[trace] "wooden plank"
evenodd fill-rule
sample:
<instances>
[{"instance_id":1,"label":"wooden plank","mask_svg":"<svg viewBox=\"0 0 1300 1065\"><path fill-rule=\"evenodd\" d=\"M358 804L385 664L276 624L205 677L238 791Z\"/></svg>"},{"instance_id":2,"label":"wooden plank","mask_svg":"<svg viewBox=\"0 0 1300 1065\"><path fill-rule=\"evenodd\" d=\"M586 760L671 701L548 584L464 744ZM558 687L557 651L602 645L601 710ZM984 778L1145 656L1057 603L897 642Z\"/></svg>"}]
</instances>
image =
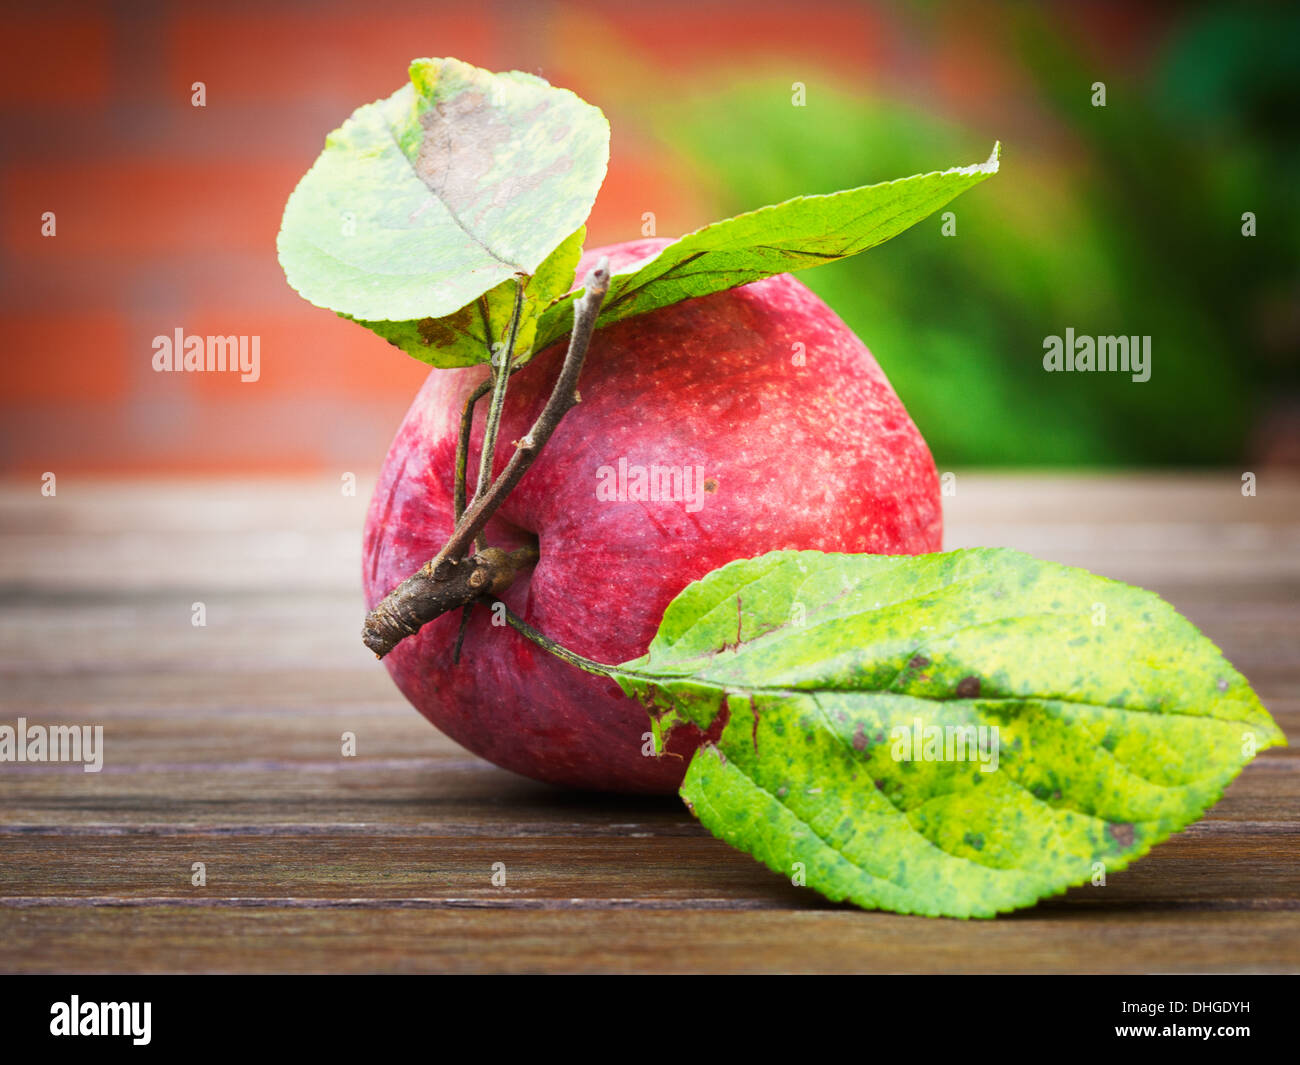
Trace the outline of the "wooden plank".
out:
<instances>
[{"instance_id":1,"label":"wooden plank","mask_svg":"<svg viewBox=\"0 0 1300 1065\"><path fill-rule=\"evenodd\" d=\"M556 790L495 768L475 758L444 756L439 758L360 761L265 760L245 763L194 762L158 766L145 763L89 775L76 766L10 766L1 776L4 811L0 829L56 825L177 825L231 829L240 826L357 824L415 826L456 834L475 831L475 825L491 825L490 834L503 833L502 825L564 824L566 831L635 831L681 833L684 825L701 832L675 797L601 796ZM1288 824L1296 821L1300 803L1300 752L1292 748L1263 751L1207 814L1210 821Z\"/></svg>"},{"instance_id":2,"label":"wooden plank","mask_svg":"<svg viewBox=\"0 0 1300 1065\"><path fill-rule=\"evenodd\" d=\"M1122 973L1291 972L1300 966L1294 914L1269 912L1224 913L1138 905L1108 915L1038 911L999 920L959 922L823 908L787 910L575 910L503 911L499 908L449 910L374 906L361 903L354 906L248 908L108 905L89 907L35 906L0 910L0 971L189 972L693 973L812 972L849 973Z\"/></svg>"},{"instance_id":3,"label":"wooden plank","mask_svg":"<svg viewBox=\"0 0 1300 1065\"><path fill-rule=\"evenodd\" d=\"M610 905L650 908L732 905L739 907L799 909L831 905L702 832L688 835L624 831L604 836L389 834L379 826L363 835L216 835L209 832L158 834L140 831L117 835L11 835L4 839L5 861L0 868L0 908L52 902L151 903L163 899L194 905L258 906L289 900L300 906L359 899L446 908L471 900L502 908L604 908ZM1300 825L1202 823L1167 841L1132 868L1110 874L1104 885L1079 887L1042 905L1048 909L1126 909L1135 904L1196 908L1300 911ZM206 886L191 883L193 862L205 864ZM1247 880L1238 873L1247 864L1255 875Z\"/></svg>"}]
</instances>

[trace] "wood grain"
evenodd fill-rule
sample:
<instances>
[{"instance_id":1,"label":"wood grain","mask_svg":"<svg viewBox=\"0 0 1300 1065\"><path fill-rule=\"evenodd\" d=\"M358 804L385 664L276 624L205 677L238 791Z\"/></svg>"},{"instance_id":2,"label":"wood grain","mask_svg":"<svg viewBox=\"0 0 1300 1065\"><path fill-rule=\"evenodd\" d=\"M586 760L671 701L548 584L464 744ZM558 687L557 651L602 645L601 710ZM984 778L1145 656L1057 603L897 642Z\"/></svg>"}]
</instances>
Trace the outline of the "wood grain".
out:
<instances>
[{"instance_id":1,"label":"wood grain","mask_svg":"<svg viewBox=\"0 0 1300 1065\"><path fill-rule=\"evenodd\" d=\"M75 766L0 764L0 970L15 972L147 971L748 972L1268 972L1300 970L1300 754L1293 748L1262 753L1206 817L1100 887L1081 887L998 921L945 921L866 913L827 903L708 836L676 800L584 795L550 789L489 766L440 735L408 707L360 642L359 532L369 485L346 497L336 481L74 483L62 479L52 500L32 484L0 487L0 721L104 725L107 758L101 774ZM948 546L1008 545L1155 589L1196 622L1250 679L1294 743L1300 732L1300 482L1261 474L1257 497L1241 497L1239 472L1190 476L957 475L955 496L945 499ZM341 756L343 732L356 734L357 757ZM193 862L205 864L207 885L191 884ZM193 603L203 602L208 624L191 625Z\"/></svg>"}]
</instances>

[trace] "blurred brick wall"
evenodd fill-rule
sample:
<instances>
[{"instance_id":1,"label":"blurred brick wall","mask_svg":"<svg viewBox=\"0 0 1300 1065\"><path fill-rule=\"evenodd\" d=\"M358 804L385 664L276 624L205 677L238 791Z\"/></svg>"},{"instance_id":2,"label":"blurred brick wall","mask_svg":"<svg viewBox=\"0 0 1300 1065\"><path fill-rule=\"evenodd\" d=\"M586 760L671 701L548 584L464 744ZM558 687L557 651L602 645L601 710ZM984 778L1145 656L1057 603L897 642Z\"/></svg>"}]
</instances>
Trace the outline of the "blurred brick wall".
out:
<instances>
[{"instance_id":1,"label":"blurred brick wall","mask_svg":"<svg viewBox=\"0 0 1300 1065\"><path fill-rule=\"evenodd\" d=\"M323 146L324 136L357 106L396 90L415 55L452 55L488 68L533 70L605 107L614 127L612 167L591 222L593 244L639 236L642 211L655 210L660 234L675 235L711 220L708 208L637 118L639 95L667 91L715 63L720 52L733 64L776 52L863 75L881 46L880 19L855 3L805 3L793 19L788 5L671 2L651 8L553 3L161 3L51 3L4 6L0 70L0 240L0 337L0 453L8 472L44 471L204 473L350 469L377 465L426 368L356 326L305 304L287 288L275 257L275 240L284 199ZM155 373L151 338L179 327L188 333L261 336L261 380L242 384L235 375ZM191 106L191 84L206 84L206 107ZM42 214L55 212L56 236L42 236Z\"/></svg>"}]
</instances>

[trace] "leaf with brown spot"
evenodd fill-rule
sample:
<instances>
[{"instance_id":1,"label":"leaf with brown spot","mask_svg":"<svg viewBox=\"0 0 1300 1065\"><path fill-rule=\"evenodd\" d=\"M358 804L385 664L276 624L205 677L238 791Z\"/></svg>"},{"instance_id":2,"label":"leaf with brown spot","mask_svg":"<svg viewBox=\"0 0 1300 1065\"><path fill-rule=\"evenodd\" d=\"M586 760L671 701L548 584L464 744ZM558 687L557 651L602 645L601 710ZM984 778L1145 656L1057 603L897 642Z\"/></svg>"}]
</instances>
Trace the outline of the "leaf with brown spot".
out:
<instances>
[{"instance_id":1,"label":"leaf with brown spot","mask_svg":"<svg viewBox=\"0 0 1300 1065\"><path fill-rule=\"evenodd\" d=\"M325 149L288 199L277 245L289 283L308 301L365 323L415 356L439 366L487 361L491 353L480 342L501 332L492 318L475 345L454 341L449 350L422 342L418 322L460 315L450 328L468 337L474 301L487 294L513 296L515 280L533 277L584 224L606 172L609 126L600 110L532 75L519 72L494 74L453 59L420 59L410 65L411 82L386 99L362 107L326 139ZM552 265L555 276L535 295L532 320L570 286L575 258L567 248Z\"/></svg>"},{"instance_id":2,"label":"leaf with brown spot","mask_svg":"<svg viewBox=\"0 0 1300 1065\"><path fill-rule=\"evenodd\" d=\"M1097 862L1117 871L1202 814L1257 751L1286 740L1245 679L1194 626L1151 592L1012 551L981 549L902 557L782 551L731 563L688 586L669 605L646 655L619 667L614 679L651 708L653 728L661 749L679 727L714 736L692 756L681 791L708 830L780 871L803 862L809 885L832 899L901 912L953 916L991 916L1088 881ZM925 745L931 728L946 739L939 758ZM806 608L801 625L788 624L795 601ZM1094 624L1096 603L1105 604L1104 625Z\"/></svg>"}]
</instances>

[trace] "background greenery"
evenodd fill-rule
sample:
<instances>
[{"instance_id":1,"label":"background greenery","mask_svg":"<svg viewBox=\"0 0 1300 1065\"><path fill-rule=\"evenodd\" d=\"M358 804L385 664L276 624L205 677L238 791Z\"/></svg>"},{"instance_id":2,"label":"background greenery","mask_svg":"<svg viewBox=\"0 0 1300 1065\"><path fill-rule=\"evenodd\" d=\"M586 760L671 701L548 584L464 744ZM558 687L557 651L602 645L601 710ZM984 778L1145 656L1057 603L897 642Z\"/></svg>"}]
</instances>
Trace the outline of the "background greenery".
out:
<instances>
[{"instance_id":1,"label":"background greenery","mask_svg":"<svg viewBox=\"0 0 1300 1065\"><path fill-rule=\"evenodd\" d=\"M1225 463L1280 446L1265 435L1293 429L1288 402L1297 389L1299 223L1296 212L1300 14L1294 8L1201 8L1166 37L1141 77L1126 76L1082 56L1058 23L1037 9L1002 10L1005 63L1016 66L1045 122L1018 137L996 121L973 128L905 101L817 85L803 108L772 91L772 79L726 72L694 93L659 97L656 132L703 172L723 212L732 213L802 193L822 192L985 159L994 139L1004 139L1003 173L955 203L957 236L943 237L937 216L866 255L800 275L862 336L886 370L943 464L1081 465ZM1048 374L1041 369L1044 338L1069 328L1086 335L1151 335L1152 378L1141 384L1120 373ZM1091 106L1092 82L1107 83L1107 107ZM1258 236L1242 236L1242 212L1257 216Z\"/></svg>"}]
</instances>

